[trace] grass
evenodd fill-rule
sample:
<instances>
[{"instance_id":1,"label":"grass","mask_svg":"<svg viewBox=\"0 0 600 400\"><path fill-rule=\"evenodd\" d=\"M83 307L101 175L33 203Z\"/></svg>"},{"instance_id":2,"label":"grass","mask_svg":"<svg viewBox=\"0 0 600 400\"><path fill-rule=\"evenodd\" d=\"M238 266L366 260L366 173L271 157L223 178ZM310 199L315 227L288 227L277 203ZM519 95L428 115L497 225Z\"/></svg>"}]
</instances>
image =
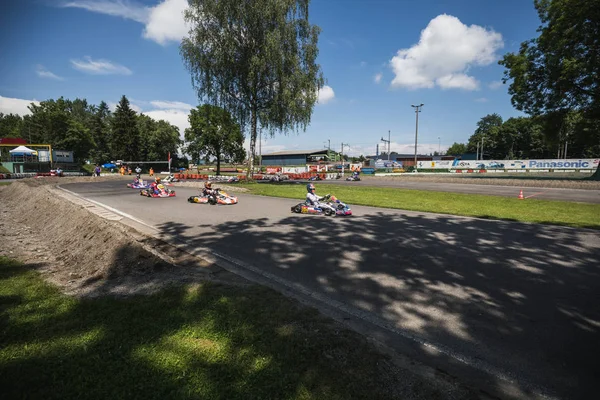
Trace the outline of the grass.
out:
<instances>
[{"instance_id":1,"label":"grass","mask_svg":"<svg viewBox=\"0 0 600 400\"><path fill-rule=\"evenodd\" d=\"M346 186L317 182L317 191L320 196L329 192L350 205L363 205L387 208L475 217L581 227L600 229L600 204L590 204L556 201L540 200L532 198L523 200L512 198L494 196L427 191L411 190L392 188ZM305 197L306 190L304 185L298 185L244 184L239 185L248 188L252 194L288 198L301 199Z\"/></svg>"},{"instance_id":2,"label":"grass","mask_svg":"<svg viewBox=\"0 0 600 400\"><path fill-rule=\"evenodd\" d=\"M0 186L6 186L11 184L13 182L0 182Z\"/></svg>"},{"instance_id":3,"label":"grass","mask_svg":"<svg viewBox=\"0 0 600 400\"><path fill-rule=\"evenodd\" d=\"M68 297L43 281L35 270L4 257L0 257L0 384L4 398L77 399L314 399L389 398L386 389L398 390L397 377L390 386L388 378L396 373L384 356L373 351L365 339L355 333L337 328L314 310L300 307L294 302L268 289L253 286L244 288L206 283L172 288L151 296L136 296L118 299L110 297L87 299ZM444 397L435 388L412 377L411 386L426 398Z\"/></svg>"}]
</instances>

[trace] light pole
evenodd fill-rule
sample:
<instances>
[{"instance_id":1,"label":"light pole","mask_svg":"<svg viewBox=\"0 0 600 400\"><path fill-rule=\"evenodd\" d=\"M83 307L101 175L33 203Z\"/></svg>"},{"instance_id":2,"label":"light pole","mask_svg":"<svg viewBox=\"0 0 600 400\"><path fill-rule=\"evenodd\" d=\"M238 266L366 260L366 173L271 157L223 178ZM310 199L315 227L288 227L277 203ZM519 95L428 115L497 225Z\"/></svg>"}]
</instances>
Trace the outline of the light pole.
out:
<instances>
[{"instance_id":1,"label":"light pole","mask_svg":"<svg viewBox=\"0 0 600 400\"><path fill-rule=\"evenodd\" d=\"M442 155L441 154L441 137L438 137L438 156Z\"/></svg>"},{"instance_id":2,"label":"light pole","mask_svg":"<svg viewBox=\"0 0 600 400\"><path fill-rule=\"evenodd\" d=\"M388 140L385 140L382 136L380 140L386 143L387 143L388 147L388 161L390 161L390 144L391 136L391 132L389 129L388 134Z\"/></svg>"},{"instance_id":3,"label":"light pole","mask_svg":"<svg viewBox=\"0 0 600 400\"><path fill-rule=\"evenodd\" d=\"M415 108L416 118L416 122L415 141L415 145L414 164L414 171L417 172L417 153L418 133L418 118L419 112L421 112L420 107L421 109L424 104L422 103L418 105L411 105L411 107Z\"/></svg>"}]
</instances>

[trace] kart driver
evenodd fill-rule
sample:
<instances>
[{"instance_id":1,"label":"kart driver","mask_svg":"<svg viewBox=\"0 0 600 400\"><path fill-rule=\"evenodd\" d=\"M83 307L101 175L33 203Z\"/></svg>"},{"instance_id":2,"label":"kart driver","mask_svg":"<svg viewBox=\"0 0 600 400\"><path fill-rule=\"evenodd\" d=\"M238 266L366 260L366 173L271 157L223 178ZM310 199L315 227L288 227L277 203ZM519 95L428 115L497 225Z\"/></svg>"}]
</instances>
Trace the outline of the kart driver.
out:
<instances>
[{"instance_id":1,"label":"kart driver","mask_svg":"<svg viewBox=\"0 0 600 400\"><path fill-rule=\"evenodd\" d=\"M202 191L202 195L207 197L215 194L215 190L212 189L212 183L211 181L207 181L204 183L204 187Z\"/></svg>"},{"instance_id":2,"label":"kart driver","mask_svg":"<svg viewBox=\"0 0 600 400\"><path fill-rule=\"evenodd\" d=\"M321 197L315 194L315 188L314 184L310 183L308 185L307 183L307 188L306 203L312 205L316 206L320 206L320 205L319 201L323 200L328 197L328 195Z\"/></svg>"},{"instance_id":3,"label":"kart driver","mask_svg":"<svg viewBox=\"0 0 600 400\"><path fill-rule=\"evenodd\" d=\"M155 182L151 184L151 188L152 188L154 194L159 194L160 192L160 191L158 187L161 183L161 179L160 177L156 177L155 180Z\"/></svg>"}]
</instances>

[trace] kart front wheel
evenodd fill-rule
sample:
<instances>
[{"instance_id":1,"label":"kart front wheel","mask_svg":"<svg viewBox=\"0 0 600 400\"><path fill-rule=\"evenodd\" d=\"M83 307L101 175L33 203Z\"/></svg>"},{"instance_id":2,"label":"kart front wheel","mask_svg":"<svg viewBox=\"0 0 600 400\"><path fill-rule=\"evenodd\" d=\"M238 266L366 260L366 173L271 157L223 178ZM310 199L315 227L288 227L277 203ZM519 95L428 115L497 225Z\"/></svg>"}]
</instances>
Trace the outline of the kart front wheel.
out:
<instances>
[{"instance_id":1,"label":"kart front wheel","mask_svg":"<svg viewBox=\"0 0 600 400\"><path fill-rule=\"evenodd\" d=\"M324 211L325 215L327 216L331 216L335 214L335 211L328 208L327 207Z\"/></svg>"}]
</instances>

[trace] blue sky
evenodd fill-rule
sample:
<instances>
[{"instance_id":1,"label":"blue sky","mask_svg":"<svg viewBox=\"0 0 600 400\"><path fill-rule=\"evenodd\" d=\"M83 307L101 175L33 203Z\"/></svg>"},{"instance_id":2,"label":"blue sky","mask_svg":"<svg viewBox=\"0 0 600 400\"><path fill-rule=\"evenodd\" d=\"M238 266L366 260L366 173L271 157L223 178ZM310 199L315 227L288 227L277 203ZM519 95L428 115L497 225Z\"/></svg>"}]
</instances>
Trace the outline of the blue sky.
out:
<instances>
[{"instance_id":1,"label":"blue sky","mask_svg":"<svg viewBox=\"0 0 600 400\"><path fill-rule=\"evenodd\" d=\"M504 69L496 63L505 53L517 51L521 42L535 37L539 21L531 0L412 0L312 0L309 20L321 27L319 62L327 81L306 131L268 138L263 134L262 152L297 149L318 149L329 145L338 151L345 142L344 152L353 155L374 154L378 143L383 150L382 135L386 140L391 130L391 150L403 153L414 153L415 114L411 104L424 103L419 119L419 154L446 148L455 142L467 142L480 118L489 113L498 113L505 119L522 114L512 108L506 85L499 85ZM102 99L113 106L124 93L136 109L157 119L165 119L182 129L186 128L189 109L199 104L177 47L186 30L181 13L186 0L8 0L3 2L0 20L0 112L27 113L27 103L63 96L72 99L79 97L97 105Z\"/></svg>"}]
</instances>

